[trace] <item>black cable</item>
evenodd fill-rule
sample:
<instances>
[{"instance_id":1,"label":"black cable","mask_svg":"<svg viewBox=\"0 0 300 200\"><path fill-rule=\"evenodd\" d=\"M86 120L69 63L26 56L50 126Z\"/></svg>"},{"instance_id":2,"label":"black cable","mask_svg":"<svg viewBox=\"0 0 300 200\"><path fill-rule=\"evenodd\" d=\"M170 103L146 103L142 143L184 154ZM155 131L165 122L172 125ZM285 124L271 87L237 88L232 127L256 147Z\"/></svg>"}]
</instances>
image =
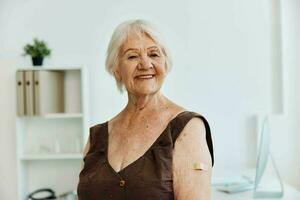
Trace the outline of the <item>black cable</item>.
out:
<instances>
[{"instance_id":1,"label":"black cable","mask_svg":"<svg viewBox=\"0 0 300 200\"><path fill-rule=\"evenodd\" d=\"M31 200L45 200L56 199L55 193L52 189L46 188L43 188L36 190L28 195L28 199ZM49 195L45 197L40 198L32 197L38 193L40 193L41 192L49 192Z\"/></svg>"}]
</instances>

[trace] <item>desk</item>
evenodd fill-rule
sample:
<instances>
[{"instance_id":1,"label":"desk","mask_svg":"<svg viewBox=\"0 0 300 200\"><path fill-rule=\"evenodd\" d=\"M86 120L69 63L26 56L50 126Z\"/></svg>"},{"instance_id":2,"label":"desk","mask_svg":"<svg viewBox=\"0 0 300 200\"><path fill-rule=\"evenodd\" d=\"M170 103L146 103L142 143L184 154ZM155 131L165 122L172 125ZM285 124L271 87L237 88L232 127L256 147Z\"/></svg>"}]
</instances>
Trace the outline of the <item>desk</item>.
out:
<instances>
[{"instance_id":1,"label":"desk","mask_svg":"<svg viewBox=\"0 0 300 200\"><path fill-rule=\"evenodd\" d=\"M300 191L297 190L291 186L287 184L284 184L284 194L283 198L277 198L269 199L265 198L261 199L256 198L256 199L253 198L253 191L242 192L242 193L229 194L219 191L214 187L212 189L212 200L248 200L252 199L256 200L277 200L275 199L282 200L300 200Z\"/></svg>"},{"instance_id":2,"label":"desk","mask_svg":"<svg viewBox=\"0 0 300 200\"><path fill-rule=\"evenodd\" d=\"M212 200L267 200L300 200L300 190L298 190L290 185L284 182L283 181L284 190L284 194L282 198L253 198L253 190L245 191L247 192L233 193L231 194L223 192L217 190L217 186L212 186ZM263 188L262 190L268 191L269 189L272 190L272 188L278 188L279 190L279 181L278 179L272 170L266 170L260 183L260 187L259 191ZM222 173L226 176L233 177L238 174L243 175L250 178L250 179L254 181L254 179L256 171L254 168L243 168L245 169L235 170L236 171L227 170ZM219 177L223 177L220 175L216 176Z\"/></svg>"}]
</instances>

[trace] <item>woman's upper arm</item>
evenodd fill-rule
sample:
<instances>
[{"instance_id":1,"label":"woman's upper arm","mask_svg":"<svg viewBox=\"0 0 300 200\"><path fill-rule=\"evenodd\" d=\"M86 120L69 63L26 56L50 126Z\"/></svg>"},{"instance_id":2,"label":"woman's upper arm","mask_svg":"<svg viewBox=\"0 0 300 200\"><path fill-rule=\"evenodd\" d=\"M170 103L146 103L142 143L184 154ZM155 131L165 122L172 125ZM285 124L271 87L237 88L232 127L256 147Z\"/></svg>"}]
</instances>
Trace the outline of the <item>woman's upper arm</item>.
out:
<instances>
[{"instance_id":1,"label":"woman's upper arm","mask_svg":"<svg viewBox=\"0 0 300 200\"><path fill-rule=\"evenodd\" d=\"M210 200L211 187L212 161L206 139L206 132L204 122L199 118L192 118L187 124L183 130L180 134L175 143L173 154L173 183L175 198L177 200L187 200L185 199L194 200Z\"/></svg>"}]
</instances>

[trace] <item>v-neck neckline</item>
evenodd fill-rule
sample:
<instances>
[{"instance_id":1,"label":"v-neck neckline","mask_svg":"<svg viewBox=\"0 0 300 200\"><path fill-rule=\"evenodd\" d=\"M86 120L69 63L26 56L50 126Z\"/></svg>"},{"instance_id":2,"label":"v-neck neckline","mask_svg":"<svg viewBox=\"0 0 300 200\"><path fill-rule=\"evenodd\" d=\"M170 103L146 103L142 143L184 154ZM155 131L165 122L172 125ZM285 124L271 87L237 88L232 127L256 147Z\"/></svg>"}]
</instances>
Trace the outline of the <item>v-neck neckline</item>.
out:
<instances>
[{"instance_id":1,"label":"v-neck neckline","mask_svg":"<svg viewBox=\"0 0 300 200\"><path fill-rule=\"evenodd\" d=\"M120 174L129 168L133 166L141 160L155 145L163 136L167 131L169 128L172 122L176 120L178 117L187 112L189 111L185 110L180 112L168 122L166 126L159 136L155 139L151 146L138 158L134 161L129 164L117 172L110 164L108 159L109 137L108 125L109 121L106 121L105 124L105 159L109 168L113 171L112 172L119 176Z\"/></svg>"}]
</instances>

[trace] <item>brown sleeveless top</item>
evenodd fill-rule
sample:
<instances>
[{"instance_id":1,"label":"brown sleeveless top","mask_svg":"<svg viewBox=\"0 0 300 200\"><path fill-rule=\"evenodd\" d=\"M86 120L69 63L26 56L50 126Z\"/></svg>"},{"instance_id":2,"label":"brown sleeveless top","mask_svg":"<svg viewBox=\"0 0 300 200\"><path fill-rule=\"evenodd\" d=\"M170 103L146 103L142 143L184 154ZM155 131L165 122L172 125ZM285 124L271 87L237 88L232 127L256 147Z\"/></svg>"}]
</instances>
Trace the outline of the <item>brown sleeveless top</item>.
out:
<instances>
[{"instance_id":1,"label":"brown sleeveless top","mask_svg":"<svg viewBox=\"0 0 300 200\"><path fill-rule=\"evenodd\" d=\"M83 160L84 160L84 167L79 175L79 181L77 191L79 200L158 200L174 200L172 172L172 152L176 140L178 136L190 119L194 117L198 117L202 119L205 125L206 131L206 138L212 160L212 164L214 163L213 148L210 129L208 122L204 117L194 112L185 111L180 113L168 123L168 125L147 151L138 159L117 173L111 166L108 161L107 155L108 139L108 122L96 125L90 128L90 148Z\"/></svg>"}]
</instances>

